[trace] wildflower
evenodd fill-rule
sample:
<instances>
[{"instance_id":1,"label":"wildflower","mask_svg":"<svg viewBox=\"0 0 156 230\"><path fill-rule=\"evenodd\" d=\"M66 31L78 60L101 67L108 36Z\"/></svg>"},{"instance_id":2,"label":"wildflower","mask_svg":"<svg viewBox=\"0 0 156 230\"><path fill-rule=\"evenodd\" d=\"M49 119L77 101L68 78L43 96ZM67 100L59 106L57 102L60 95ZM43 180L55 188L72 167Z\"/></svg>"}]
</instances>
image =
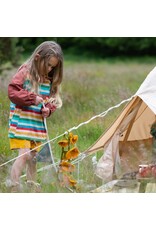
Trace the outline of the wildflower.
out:
<instances>
[{"instance_id":1,"label":"wildflower","mask_svg":"<svg viewBox=\"0 0 156 230\"><path fill-rule=\"evenodd\" d=\"M72 174L75 170L75 165L74 165L69 162L73 159L77 158L79 154L79 150L78 149L75 145L78 139L78 135L72 135L74 134L70 132L67 136L65 135L64 134L64 139L58 142L62 149L61 158L59 166L58 174L58 178L60 182L61 185L67 187L69 186L76 190L77 186L77 181L72 178L71 176ZM74 144L74 148L73 146ZM72 145L72 149L71 147Z\"/></svg>"},{"instance_id":2,"label":"wildflower","mask_svg":"<svg viewBox=\"0 0 156 230\"><path fill-rule=\"evenodd\" d=\"M63 174L63 179L62 186L70 186L75 187L75 186L77 183L78 182L66 174Z\"/></svg>"},{"instance_id":3,"label":"wildflower","mask_svg":"<svg viewBox=\"0 0 156 230\"><path fill-rule=\"evenodd\" d=\"M69 137L70 143L74 145L77 141L78 139L78 135L74 135L71 133L69 133Z\"/></svg>"},{"instance_id":4,"label":"wildflower","mask_svg":"<svg viewBox=\"0 0 156 230\"><path fill-rule=\"evenodd\" d=\"M63 148L68 146L69 145L68 140L65 139L58 142L58 143L62 148L63 146Z\"/></svg>"},{"instance_id":5,"label":"wildflower","mask_svg":"<svg viewBox=\"0 0 156 230\"><path fill-rule=\"evenodd\" d=\"M69 172L73 172L75 170L75 166L70 163L66 161L62 161L59 166L60 166L60 170Z\"/></svg>"},{"instance_id":6,"label":"wildflower","mask_svg":"<svg viewBox=\"0 0 156 230\"><path fill-rule=\"evenodd\" d=\"M75 147L71 149L66 153L65 157L67 160L76 159L74 158L78 157L79 153L79 151L77 147Z\"/></svg>"},{"instance_id":7,"label":"wildflower","mask_svg":"<svg viewBox=\"0 0 156 230\"><path fill-rule=\"evenodd\" d=\"M74 187L77 183L77 181L73 179L69 178L69 182L72 187Z\"/></svg>"}]
</instances>

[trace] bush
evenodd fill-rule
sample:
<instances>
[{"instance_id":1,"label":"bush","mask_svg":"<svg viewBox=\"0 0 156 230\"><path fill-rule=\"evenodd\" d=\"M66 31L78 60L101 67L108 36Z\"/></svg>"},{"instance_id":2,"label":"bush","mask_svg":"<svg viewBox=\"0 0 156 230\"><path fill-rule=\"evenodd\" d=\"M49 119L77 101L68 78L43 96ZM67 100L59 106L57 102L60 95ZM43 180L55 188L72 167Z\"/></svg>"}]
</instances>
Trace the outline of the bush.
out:
<instances>
[{"instance_id":1,"label":"bush","mask_svg":"<svg viewBox=\"0 0 156 230\"><path fill-rule=\"evenodd\" d=\"M21 51L20 47L18 46L17 45L19 39L17 38L5 37L1 37L0 40L0 57L1 63L0 65L5 64L3 63L9 62L13 65L19 64L18 63L18 61L20 57Z\"/></svg>"}]
</instances>

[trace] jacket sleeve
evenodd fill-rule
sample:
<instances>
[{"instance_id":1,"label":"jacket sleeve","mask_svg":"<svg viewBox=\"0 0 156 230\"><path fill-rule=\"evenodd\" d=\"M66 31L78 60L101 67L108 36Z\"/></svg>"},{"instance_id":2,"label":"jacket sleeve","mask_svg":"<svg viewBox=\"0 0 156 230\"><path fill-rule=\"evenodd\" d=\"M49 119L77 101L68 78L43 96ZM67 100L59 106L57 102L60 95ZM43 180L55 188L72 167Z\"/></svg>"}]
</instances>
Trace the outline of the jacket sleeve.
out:
<instances>
[{"instance_id":1,"label":"jacket sleeve","mask_svg":"<svg viewBox=\"0 0 156 230\"><path fill-rule=\"evenodd\" d=\"M55 111L57 107L52 103L48 103L44 106L50 109L49 110L50 112L48 117Z\"/></svg>"},{"instance_id":2,"label":"jacket sleeve","mask_svg":"<svg viewBox=\"0 0 156 230\"><path fill-rule=\"evenodd\" d=\"M35 105L36 97L37 95L24 89L23 88L23 84L25 79L25 75L23 71L21 69L20 71L16 73L14 77L12 79L9 85L8 86L8 96L11 101L12 102L20 106L26 106Z\"/></svg>"}]
</instances>

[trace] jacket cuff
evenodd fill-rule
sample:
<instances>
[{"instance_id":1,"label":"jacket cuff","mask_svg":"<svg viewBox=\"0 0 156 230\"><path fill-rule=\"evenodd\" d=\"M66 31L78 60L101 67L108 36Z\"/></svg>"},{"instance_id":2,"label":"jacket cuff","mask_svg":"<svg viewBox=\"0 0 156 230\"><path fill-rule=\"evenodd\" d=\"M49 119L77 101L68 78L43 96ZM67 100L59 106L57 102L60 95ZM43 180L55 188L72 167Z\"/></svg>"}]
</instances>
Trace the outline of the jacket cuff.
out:
<instances>
[{"instance_id":1,"label":"jacket cuff","mask_svg":"<svg viewBox=\"0 0 156 230\"><path fill-rule=\"evenodd\" d=\"M49 115L48 117L55 111L57 107L55 107L57 106L51 103L47 103L46 105L45 103L45 107L49 108L49 112L50 110Z\"/></svg>"}]
</instances>

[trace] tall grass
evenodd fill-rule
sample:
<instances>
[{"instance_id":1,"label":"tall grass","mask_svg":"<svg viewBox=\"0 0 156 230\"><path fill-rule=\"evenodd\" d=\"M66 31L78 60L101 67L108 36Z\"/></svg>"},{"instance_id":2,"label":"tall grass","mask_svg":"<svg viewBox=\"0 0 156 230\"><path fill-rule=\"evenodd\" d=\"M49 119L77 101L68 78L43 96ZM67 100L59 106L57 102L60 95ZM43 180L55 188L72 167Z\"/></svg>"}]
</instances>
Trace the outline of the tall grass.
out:
<instances>
[{"instance_id":1,"label":"tall grass","mask_svg":"<svg viewBox=\"0 0 156 230\"><path fill-rule=\"evenodd\" d=\"M155 60L151 58L148 62L145 60L122 60L118 59L104 60L65 60L64 71L64 79L62 85L62 91L63 107L55 112L51 117L47 119L49 138L52 139L63 133L69 129L80 124L81 123L117 104L123 100L128 98L134 94L147 75L155 65ZM82 152L89 148L111 124L120 112L123 106L112 111L105 118L98 118L72 132L80 137L77 144L80 151ZM16 154L15 152L11 153L9 149L9 144L7 135L8 127L9 105L9 101L7 97L7 83L0 92L0 151L1 155L0 162L1 163L13 158ZM80 163L80 173L75 172L75 176L80 180L84 180L86 184L93 184L99 181L94 174L93 167L91 161L92 155ZM56 181L52 171L39 172L38 180L44 184L42 192L67 192L67 190L61 190ZM55 160L55 161L59 161L61 152L57 143L59 139L57 139L51 143ZM3 182L7 176L9 165L3 173L3 179L1 175L1 178ZM7 82L12 75L8 73ZM6 192L4 188L1 188L2 192ZM100 152L98 158L104 153ZM43 165L39 163L38 167L42 167ZM82 192L88 190L83 188ZM1 86L3 81L0 81ZM1 80L3 76L0 76Z\"/></svg>"}]
</instances>

